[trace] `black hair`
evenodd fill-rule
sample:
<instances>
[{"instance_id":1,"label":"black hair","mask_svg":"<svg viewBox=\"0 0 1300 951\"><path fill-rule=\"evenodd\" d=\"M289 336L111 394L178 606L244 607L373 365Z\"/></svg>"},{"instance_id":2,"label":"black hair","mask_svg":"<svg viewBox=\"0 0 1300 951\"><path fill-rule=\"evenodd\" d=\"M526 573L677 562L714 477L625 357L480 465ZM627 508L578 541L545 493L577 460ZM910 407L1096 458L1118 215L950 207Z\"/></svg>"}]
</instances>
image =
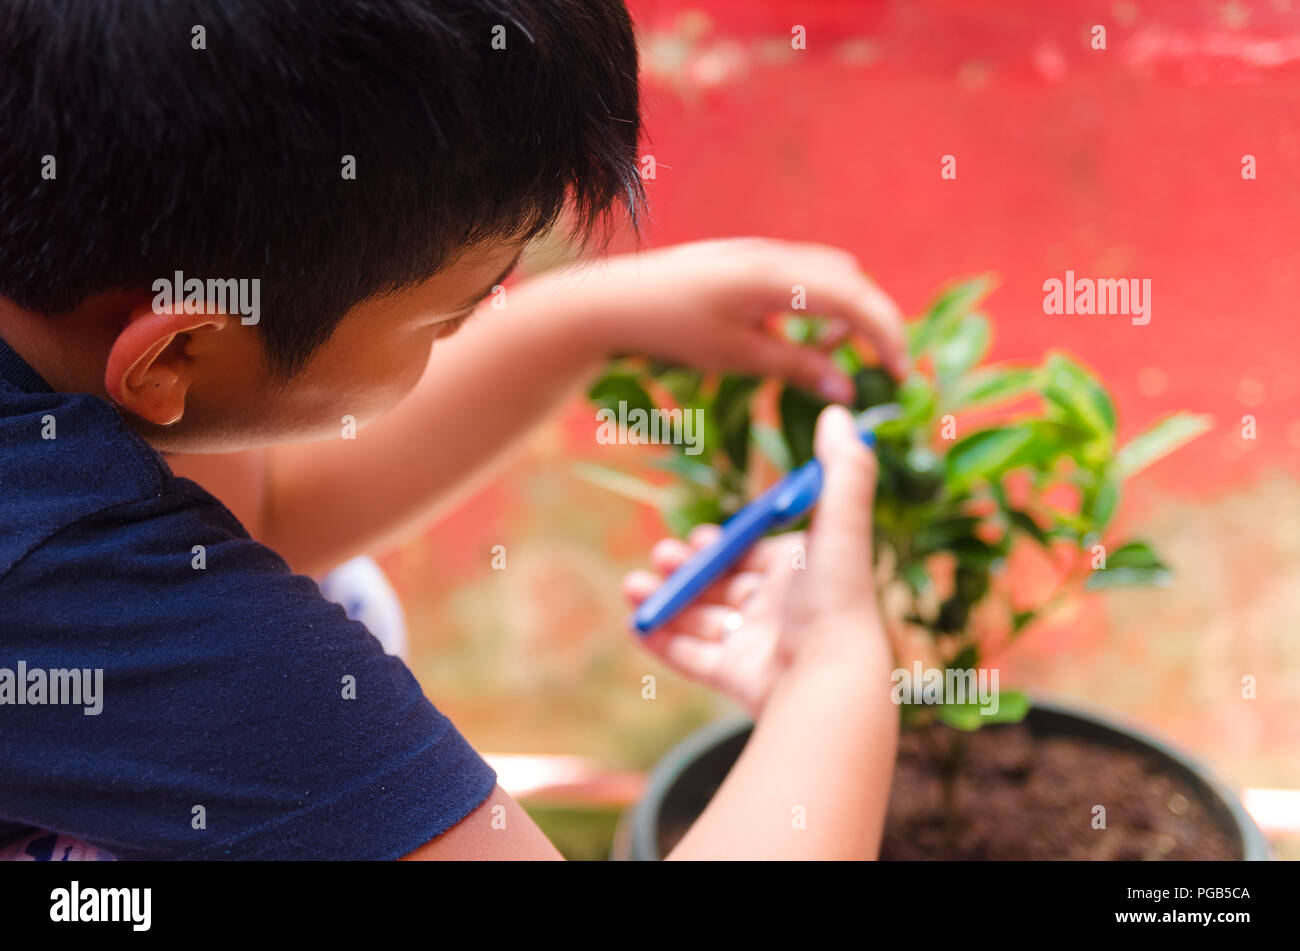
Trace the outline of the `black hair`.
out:
<instances>
[{"instance_id":1,"label":"black hair","mask_svg":"<svg viewBox=\"0 0 1300 951\"><path fill-rule=\"evenodd\" d=\"M53 316L102 291L144 288L178 270L197 278L261 278L261 325L269 367L284 379L301 367L354 304L426 280L460 251L485 238L531 238L571 211L573 231L584 240L605 229L611 208L624 204L634 219L643 197L635 154L639 127L636 47L628 12L617 0L0 0L0 293L22 307ZM355 156L355 179L344 178L344 155Z\"/></svg>"}]
</instances>

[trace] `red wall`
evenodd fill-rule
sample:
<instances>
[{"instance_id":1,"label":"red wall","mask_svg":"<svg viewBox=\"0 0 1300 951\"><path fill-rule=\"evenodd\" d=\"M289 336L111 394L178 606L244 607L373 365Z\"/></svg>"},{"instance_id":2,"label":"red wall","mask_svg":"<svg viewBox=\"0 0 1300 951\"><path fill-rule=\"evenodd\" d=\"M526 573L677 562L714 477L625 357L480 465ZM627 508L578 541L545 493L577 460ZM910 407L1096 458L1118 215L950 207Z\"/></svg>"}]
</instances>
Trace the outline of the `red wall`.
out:
<instances>
[{"instance_id":1,"label":"red wall","mask_svg":"<svg viewBox=\"0 0 1300 951\"><path fill-rule=\"evenodd\" d=\"M649 153L656 157L649 245L748 232L848 246L909 314L919 310L942 281L992 269L1002 282L987 306L997 325L995 357L1036 357L1049 347L1067 347L1101 372L1115 391L1127 433L1171 408L1212 412L1217 429L1149 476L1185 490L1222 488L1278 466L1300 471L1300 321L1300 2L1217 3L955 2L632 2L643 50ZM1043 314L1043 281L1070 269L1080 276L1151 279L1152 321L1139 327L1122 318L1053 318ZM1241 416L1257 417L1258 440L1241 439ZM956 156L957 180L939 177L943 155ZM1105 25L1108 49L1093 51L1090 30ZM1256 156L1258 179L1242 180L1244 154ZM807 49L790 49L793 26L806 27Z\"/></svg>"}]
</instances>

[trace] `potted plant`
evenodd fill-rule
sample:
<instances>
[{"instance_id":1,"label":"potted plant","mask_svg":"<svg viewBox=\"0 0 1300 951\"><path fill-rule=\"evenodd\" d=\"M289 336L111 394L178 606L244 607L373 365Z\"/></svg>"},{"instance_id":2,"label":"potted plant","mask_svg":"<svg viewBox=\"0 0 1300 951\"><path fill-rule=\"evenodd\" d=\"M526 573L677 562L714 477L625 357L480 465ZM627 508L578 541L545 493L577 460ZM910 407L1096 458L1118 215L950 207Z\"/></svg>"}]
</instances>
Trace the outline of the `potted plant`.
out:
<instances>
[{"instance_id":1,"label":"potted plant","mask_svg":"<svg viewBox=\"0 0 1300 951\"><path fill-rule=\"evenodd\" d=\"M1210 428L1206 417L1175 412L1120 447L1112 398L1097 378L1066 353L1050 352L1040 364L983 364L992 334L988 320L973 310L990 288L987 277L952 285L907 330L915 369L900 383L866 363L853 344L838 346L833 357L855 381L857 410L895 400L903 415L877 428L879 472L874 526L879 596L899 664L894 683L903 729L882 858L1259 858L1268 856L1263 839L1236 799L1186 756L1132 729L1079 710L999 688L995 661L1040 620L1083 591L1168 583L1169 569L1146 541L1113 539L1110 529L1126 479ZM667 486L589 466L584 473L597 482L658 505L671 529L682 534L697 524L724 520L768 481L811 458L814 423L826 401L795 387L743 376L708 377L681 367L629 359L615 361L589 394L607 412L640 419L676 409L703 421L693 442L656 457L652 465L671 474ZM649 793L625 825L618 850L626 857L652 858L665 854L702 809L744 746L749 724L730 721L707 728L670 753L652 776ZM823 326L816 318L788 317L785 330L798 342L814 343ZM1008 563L1029 558L1049 584L1024 584Z\"/></svg>"}]
</instances>

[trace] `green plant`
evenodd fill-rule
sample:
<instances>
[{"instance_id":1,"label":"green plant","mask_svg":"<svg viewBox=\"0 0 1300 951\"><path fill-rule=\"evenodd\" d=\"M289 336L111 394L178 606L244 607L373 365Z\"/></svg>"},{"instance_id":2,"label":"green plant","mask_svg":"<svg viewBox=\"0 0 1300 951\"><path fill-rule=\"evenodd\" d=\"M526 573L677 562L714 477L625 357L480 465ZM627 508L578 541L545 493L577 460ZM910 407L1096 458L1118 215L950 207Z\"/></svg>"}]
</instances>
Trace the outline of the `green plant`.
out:
<instances>
[{"instance_id":1,"label":"green plant","mask_svg":"<svg viewBox=\"0 0 1300 951\"><path fill-rule=\"evenodd\" d=\"M902 404L902 417L878 428L879 479L874 513L878 584L897 649L911 645L945 673L976 669L1078 590L1167 583L1169 570L1149 544L1140 540L1119 541L1107 535L1126 479L1210 428L1209 418L1186 413L1169 415L1120 447L1112 396L1093 374L1062 352L1050 352L1040 364L982 364L992 336L988 320L973 310L991 287L986 277L951 285L907 331L915 369L901 383L865 363L853 344L838 347L834 359L856 382L858 411L890 400ZM602 406L674 407L703 413L703 437L696 456L673 450L652 463L673 476L666 486L588 466L588 478L659 506L671 530L682 534L698 523L724 520L776 474L811 459L814 422L826 402L817 395L774 381L731 375L709 378L683 367L619 359L593 388L590 397ZM1030 705L1022 694L1003 691L995 716L975 702L902 705L904 723L918 728L939 722L963 731L1022 718ZM1029 601L1007 581L1006 562L1018 544L1033 546L1052 570L1055 586ZM961 740L935 747L950 803L961 756ZM817 318L788 317L785 331L797 342L814 343L823 325Z\"/></svg>"}]
</instances>

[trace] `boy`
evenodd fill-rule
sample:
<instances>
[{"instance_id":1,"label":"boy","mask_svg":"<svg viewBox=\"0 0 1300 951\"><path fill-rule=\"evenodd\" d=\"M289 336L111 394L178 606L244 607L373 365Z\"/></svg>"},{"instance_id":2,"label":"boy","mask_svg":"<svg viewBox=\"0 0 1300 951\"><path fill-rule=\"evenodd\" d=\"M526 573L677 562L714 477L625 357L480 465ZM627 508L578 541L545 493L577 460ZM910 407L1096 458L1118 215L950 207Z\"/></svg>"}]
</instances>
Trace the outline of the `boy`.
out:
<instances>
[{"instance_id":1,"label":"boy","mask_svg":"<svg viewBox=\"0 0 1300 951\"><path fill-rule=\"evenodd\" d=\"M787 307L792 284L806 286L809 308L869 337L894 370L903 359L897 312L842 251L751 240L686 245L527 283L453 339L443 342L507 276L525 243L570 208L576 233L590 236L616 201L638 211L636 55L627 11L611 0L330 3L23 0L0 17L0 394L0 843L49 829L121 858L557 858L557 853L401 665L297 571L319 574L431 513L613 351L786 376L838 399L849 394L825 351L797 349L764 332L763 317ZM897 714L888 701L889 658L872 592L869 545L873 463L841 408L820 420L816 448L827 469L822 504L809 536L774 538L648 645L678 669L736 697L758 718L753 738L723 788L672 857L867 857L877 849L894 750ZM669 540L651 555L660 575L682 561L690 546ZM70 697L71 672L100 684L95 709ZM625 585L633 603L647 595L659 575L638 572ZM792 806L806 808L808 829L790 829ZM794 545L806 545L808 570L794 571Z\"/></svg>"}]
</instances>

